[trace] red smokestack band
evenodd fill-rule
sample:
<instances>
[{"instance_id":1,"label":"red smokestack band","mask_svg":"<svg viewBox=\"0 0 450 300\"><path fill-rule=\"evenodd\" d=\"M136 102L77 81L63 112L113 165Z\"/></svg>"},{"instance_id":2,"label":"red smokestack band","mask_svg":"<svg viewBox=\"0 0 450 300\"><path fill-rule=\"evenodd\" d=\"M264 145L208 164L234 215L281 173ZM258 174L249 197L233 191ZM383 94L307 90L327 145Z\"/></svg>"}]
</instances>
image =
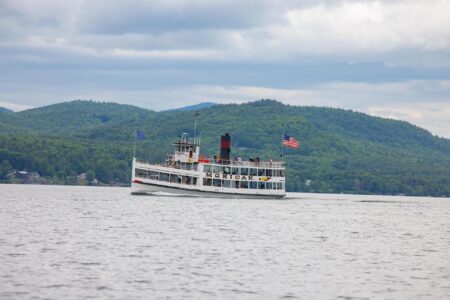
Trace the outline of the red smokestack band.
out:
<instances>
[{"instance_id":1,"label":"red smokestack band","mask_svg":"<svg viewBox=\"0 0 450 300\"><path fill-rule=\"evenodd\" d=\"M226 162L229 161L230 161L231 145L231 138L229 134L228 133L224 133L226 134L221 136L220 150L220 154L221 160Z\"/></svg>"}]
</instances>

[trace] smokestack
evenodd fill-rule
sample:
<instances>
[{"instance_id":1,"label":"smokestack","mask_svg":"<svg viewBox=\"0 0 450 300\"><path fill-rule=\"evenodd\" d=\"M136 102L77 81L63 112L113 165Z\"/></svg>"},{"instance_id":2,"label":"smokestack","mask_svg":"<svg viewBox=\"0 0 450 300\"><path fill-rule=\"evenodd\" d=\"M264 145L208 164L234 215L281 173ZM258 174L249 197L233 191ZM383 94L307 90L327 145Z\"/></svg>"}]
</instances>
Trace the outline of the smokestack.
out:
<instances>
[{"instance_id":1,"label":"smokestack","mask_svg":"<svg viewBox=\"0 0 450 300\"><path fill-rule=\"evenodd\" d=\"M222 162L228 162L230 161L231 145L231 137L228 133L224 133L226 134L221 136L220 155Z\"/></svg>"}]
</instances>

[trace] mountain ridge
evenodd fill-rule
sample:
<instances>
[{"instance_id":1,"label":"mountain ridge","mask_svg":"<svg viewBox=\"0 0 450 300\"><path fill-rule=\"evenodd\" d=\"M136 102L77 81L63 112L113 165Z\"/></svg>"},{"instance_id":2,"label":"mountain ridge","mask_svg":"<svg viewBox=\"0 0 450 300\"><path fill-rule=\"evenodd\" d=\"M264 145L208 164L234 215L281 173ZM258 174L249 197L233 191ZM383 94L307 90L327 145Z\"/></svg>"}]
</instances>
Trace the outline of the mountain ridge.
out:
<instances>
[{"instance_id":1,"label":"mountain ridge","mask_svg":"<svg viewBox=\"0 0 450 300\"><path fill-rule=\"evenodd\" d=\"M7 108L1 107L0 108L0 113L14 113L14 111Z\"/></svg>"},{"instance_id":2,"label":"mountain ridge","mask_svg":"<svg viewBox=\"0 0 450 300\"><path fill-rule=\"evenodd\" d=\"M166 111L194 111L199 110L210 107L218 105L217 103L211 102L202 102L197 104L185 106L182 107L165 110Z\"/></svg>"},{"instance_id":3,"label":"mountain ridge","mask_svg":"<svg viewBox=\"0 0 450 300\"><path fill-rule=\"evenodd\" d=\"M176 110L156 112L142 108L114 103L87 101L74 101L23 111L12 115L0 113L0 161L14 159L12 138L22 139L24 144L35 137L70 150L77 149L77 159L65 166L49 156L61 157L61 161L70 160L55 147L51 152L37 149L32 156L20 151L21 162L13 161L10 165L37 169L35 161L54 166L55 172L48 172L63 177L70 173L92 170L105 182L117 180L126 183L129 177L133 140L133 132L137 128L145 132L146 140L138 144L138 156L154 161L163 161L166 153L171 151L170 144L182 131L194 135L194 119L197 119L197 133L202 139L202 152L209 156L216 154L218 149L218 135L228 131L231 135L234 155L245 156L259 156L266 159L279 157L281 150L281 135L283 131L299 140L302 146L299 151L285 149L284 153L288 163L288 189L292 191L323 192L341 192L422 195L450 195L450 141L433 135L428 131L406 122L369 116L363 113L333 108L292 106L268 99L241 104L220 104L193 111ZM110 165L114 166L110 173L102 163L83 157L85 149L91 147L95 153L98 161L102 161L102 151Z\"/></svg>"}]
</instances>

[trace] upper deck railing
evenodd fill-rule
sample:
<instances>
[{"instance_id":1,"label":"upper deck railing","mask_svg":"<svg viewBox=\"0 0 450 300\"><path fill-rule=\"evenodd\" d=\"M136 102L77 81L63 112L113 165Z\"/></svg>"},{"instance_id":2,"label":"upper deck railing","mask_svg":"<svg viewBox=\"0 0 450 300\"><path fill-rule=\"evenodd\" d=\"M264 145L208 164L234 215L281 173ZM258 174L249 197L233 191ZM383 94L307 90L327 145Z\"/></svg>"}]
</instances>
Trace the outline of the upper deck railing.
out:
<instances>
[{"instance_id":1,"label":"upper deck railing","mask_svg":"<svg viewBox=\"0 0 450 300\"><path fill-rule=\"evenodd\" d=\"M218 162L213 162L214 164L229 165L233 167L234 166L243 166L259 168L284 168L285 161L244 161L234 160L232 161L222 163Z\"/></svg>"},{"instance_id":2,"label":"upper deck railing","mask_svg":"<svg viewBox=\"0 0 450 300\"><path fill-rule=\"evenodd\" d=\"M199 146L200 144L200 140L199 138L187 137L188 136L184 134L173 144L176 145L180 144L185 145L183 144L190 145L194 145Z\"/></svg>"},{"instance_id":3,"label":"upper deck railing","mask_svg":"<svg viewBox=\"0 0 450 300\"><path fill-rule=\"evenodd\" d=\"M181 163L177 163L173 161L167 161L163 163L152 163L146 160L138 159L136 159L136 162L142 164L146 164L154 166L168 167L176 169L188 170L192 170L197 171L198 167L196 164Z\"/></svg>"},{"instance_id":4,"label":"upper deck railing","mask_svg":"<svg viewBox=\"0 0 450 300\"><path fill-rule=\"evenodd\" d=\"M248 160L248 161L237 160L227 161L223 161L217 160L213 158L211 159L206 159L204 158L199 160L199 163L208 164L220 165L225 166L223 165L234 167L243 167L264 168L268 169L277 168L285 168L285 161L256 161L258 160L252 161ZM177 164L173 159L173 155L168 155L167 160L163 163L151 163L145 160L137 159L136 158L136 162L141 163L154 165L167 167L171 167L179 169L192 170L197 170L197 166L194 164Z\"/></svg>"}]
</instances>

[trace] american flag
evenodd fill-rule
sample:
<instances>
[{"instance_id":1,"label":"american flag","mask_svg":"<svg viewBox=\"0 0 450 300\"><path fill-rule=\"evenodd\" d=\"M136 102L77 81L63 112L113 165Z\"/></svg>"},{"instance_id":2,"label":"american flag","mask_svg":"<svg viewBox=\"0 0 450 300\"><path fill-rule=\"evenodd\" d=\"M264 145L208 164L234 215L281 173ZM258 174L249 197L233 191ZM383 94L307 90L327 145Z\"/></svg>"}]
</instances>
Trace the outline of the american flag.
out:
<instances>
[{"instance_id":1,"label":"american flag","mask_svg":"<svg viewBox=\"0 0 450 300\"><path fill-rule=\"evenodd\" d=\"M299 143L296 139L285 134L284 133L283 144L284 146L293 147L291 148L299 149L300 147Z\"/></svg>"}]
</instances>

